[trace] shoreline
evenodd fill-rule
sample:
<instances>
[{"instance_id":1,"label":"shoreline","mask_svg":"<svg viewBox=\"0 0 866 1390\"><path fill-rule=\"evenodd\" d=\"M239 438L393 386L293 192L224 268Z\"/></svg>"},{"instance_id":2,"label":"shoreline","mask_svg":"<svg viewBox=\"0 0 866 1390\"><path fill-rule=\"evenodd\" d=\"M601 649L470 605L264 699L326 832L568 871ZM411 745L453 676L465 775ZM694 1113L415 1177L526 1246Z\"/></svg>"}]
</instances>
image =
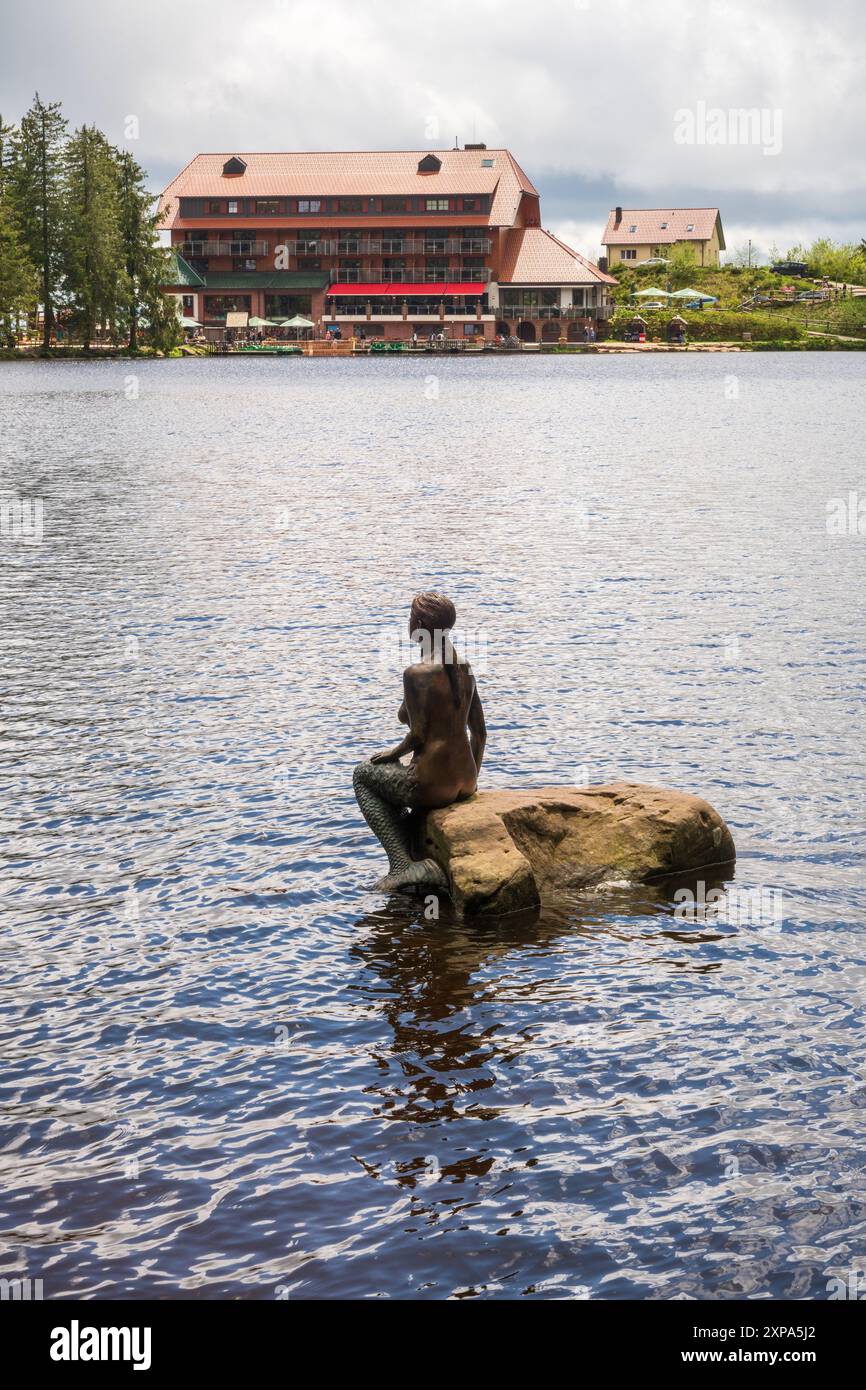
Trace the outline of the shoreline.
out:
<instances>
[{"instance_id":1,"label":"shoreline","mask_svg":"<svg viewBox=\"0 0 866 1390\"><path fill-rule=\"evenodd\" d=\"M866 339L822 337L802 342L700 342L683 345L655 343L634 344L621 342L585 345L534 344L522 349L493 348L477 349L438 347L407 348L397 352L373 352L344 345L331 348L318 341L297 353L265 348L255 352L229 352L211 353L179 349L173 352L131 352L121 349L80 350L74 349L51 349L46 352L34 349L0 350L0 363L25 362L169 361L188 360L255 360L259 358L289 357L293 358L399 360L410 358L508 358L561 357L700 353L787 352L854 352L866 350Z\"/></svg>"}]
</instances>

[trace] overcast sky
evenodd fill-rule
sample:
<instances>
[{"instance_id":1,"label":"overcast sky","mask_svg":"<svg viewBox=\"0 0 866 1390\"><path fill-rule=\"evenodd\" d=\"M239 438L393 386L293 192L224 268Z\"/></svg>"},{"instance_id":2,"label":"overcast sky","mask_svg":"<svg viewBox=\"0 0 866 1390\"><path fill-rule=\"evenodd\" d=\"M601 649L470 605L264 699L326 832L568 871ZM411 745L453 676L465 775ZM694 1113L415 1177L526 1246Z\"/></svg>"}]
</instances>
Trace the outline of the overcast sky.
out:
<instances>
[{"instance_id":1,"label":"overcast sky","mask_svg":"<svg viewBox=\"0 0 866 1390\"><path fill-rule=\"evenodd\" d=\"M133 150L157 191L198 151L428 148L475 140L510 148L542 193L542 223L594 258L610 206L720 206L729 250L751 236L761 248L789 245L822 234L857 242L866 235L866 3L862 0L543 0L439 0L434 5L395 0L101 0L2 0L0 7L0 113L17 120L38 88L43 100L60 99L71 123L94 122L115 142ZM700 112L762 109L765 135L756 143L680 143L707 131ZM139 118L139 138L126 138L128 116Z\"/></svg>"}]
</instances>

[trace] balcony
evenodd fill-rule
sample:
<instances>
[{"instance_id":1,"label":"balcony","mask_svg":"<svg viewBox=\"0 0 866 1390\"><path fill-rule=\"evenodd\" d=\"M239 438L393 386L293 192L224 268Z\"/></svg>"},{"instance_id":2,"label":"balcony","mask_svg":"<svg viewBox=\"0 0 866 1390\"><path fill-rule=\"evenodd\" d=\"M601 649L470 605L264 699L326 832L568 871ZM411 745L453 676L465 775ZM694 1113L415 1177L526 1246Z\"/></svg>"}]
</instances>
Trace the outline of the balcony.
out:
<instances>
[{"instance_id":1,"label":"balcony","mask_svg":"<svg viewBox=\"0 0 866 1390\"><path fill-rule=\"evenodd\" d=\"M563 308L555 306L512 305L500 304L498 311L499 317L504 320L516 320L525 319L573 321L587 319L608 319L614 310L611 304L579 306Z\"/></svg>"},{"instance_id":2,"label":"balcony","mask_svg":"<svg viewBox=\"0 0 866 1390\"><path fill-rule=\"evenodd\" d=\"M263 256L269 254L269 242L260 240L200 240L183 242L180 248L181 255L187 259L191 257L197 259L221 256L227 257L246 256L250 257Z\"/></svg>"},{"instance_id":3,"label":"balcony","mask_svg":"<svg viewBox=\"0 0 866 1390\"><path fill-rule=\"evenodd\" d=\"M467 269L459 266L431 269L422 266L393 269L367 265L353 268L334 268L330 271L333 280L344 283L435 284L466 281L489 283L492 272L488 267Z\"/></svg>"},{"instance_id":4,"label":"balcony","mask_svg":"<svg viewBox=\"0 0 866 1390\"><path fill-rule=\"evenodd\" d=\"M316 239L289 239L278 242L290 256L326 256L349 255L367 256L410 255L489 255L492 249L492 241L487 238L360 238L339 238L324 237Z\"/></svg>"}]
</instances>

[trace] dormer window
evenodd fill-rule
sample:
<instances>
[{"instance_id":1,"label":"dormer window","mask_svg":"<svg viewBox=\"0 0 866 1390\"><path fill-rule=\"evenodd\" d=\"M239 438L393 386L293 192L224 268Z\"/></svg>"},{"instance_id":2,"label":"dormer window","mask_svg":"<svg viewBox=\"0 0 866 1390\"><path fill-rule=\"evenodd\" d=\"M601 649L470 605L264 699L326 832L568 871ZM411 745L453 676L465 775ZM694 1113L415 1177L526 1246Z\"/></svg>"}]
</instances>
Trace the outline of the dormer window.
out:
<instances>
[{"instance_id":1,"label":"dormer window","mask_svg":"<svg viewBox=\"0 0 866 1390\"><path fill-rule=\"evenodd\" d=\"M247 166L245 162L237 156L233 156L223 164L223 176L238 176L244 174Z\"/></svg>"},{"instance_id":2,"label":"dormer window","mask_svg":"<svg viewBox=\"0 0 866 1390\"><path fill-rule=\"evenodd\" d=\"M431 153L425 156L418 162L417 171L420 174L431 174L438 173L442 166L442 161L435 155Z\"/></svg>"}]
</instances>

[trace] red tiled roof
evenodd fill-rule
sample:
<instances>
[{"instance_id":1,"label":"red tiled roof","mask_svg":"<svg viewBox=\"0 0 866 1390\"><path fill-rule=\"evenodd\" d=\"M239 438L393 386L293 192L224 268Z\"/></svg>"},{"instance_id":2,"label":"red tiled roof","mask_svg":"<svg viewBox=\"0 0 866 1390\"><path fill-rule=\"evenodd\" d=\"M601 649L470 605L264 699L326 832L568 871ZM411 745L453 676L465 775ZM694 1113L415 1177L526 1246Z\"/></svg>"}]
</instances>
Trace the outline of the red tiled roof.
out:
<instances>
[{"instance_id":1,"label":"red tiled roof","mask_svg":"<svg viewBox=\"0 0 866 1390\"><path fill-rule=\"evenodd\" d=\"M167 226L175 220L178 197L250 196L254 197L392 195L493 194L488 224L492 226L511 226L523 193L538 196L535 188L507 149L454 149L446 150L263 153L227 152L196 155L166 188L161 197L160 208L169 207ZM438 173L418 174L418 162L432 152L442 163ZM246 163L246 172L239 176L223 175L223 165L235 154ZM490 167L484 166L485 159L494 161Z\"/></svg>"},{"instance_id":2,"label":"red tiled roof","mask_svg":"<svg viewBox=\"0 0 866 1390\"><path fill-rule=\"evenodd\" d=\"M570 248L549 232L540 228L515 228L507 233L502 265L499 278L501 284L560 284L617 283L615 279L599 270L594 264Z\"/></svg>"},{"instance_id":3,"label":"red tiled roof","mask_svg":"<svg viewBox=\"0 0 866 1390\"><path fill-rule=\"evenodd\" d=\"M718 208L638 209L623 209L620 223L616 227L616 210L612 209L601 241L601 245L644 244L668 244L680 241L706 241L711 237L717 222L721 249L726 249ZM630 226L636 226L636 231L630 232ZM688 230L689 224L693 225L693 230Z\"/></svg>"}]
</instances>

